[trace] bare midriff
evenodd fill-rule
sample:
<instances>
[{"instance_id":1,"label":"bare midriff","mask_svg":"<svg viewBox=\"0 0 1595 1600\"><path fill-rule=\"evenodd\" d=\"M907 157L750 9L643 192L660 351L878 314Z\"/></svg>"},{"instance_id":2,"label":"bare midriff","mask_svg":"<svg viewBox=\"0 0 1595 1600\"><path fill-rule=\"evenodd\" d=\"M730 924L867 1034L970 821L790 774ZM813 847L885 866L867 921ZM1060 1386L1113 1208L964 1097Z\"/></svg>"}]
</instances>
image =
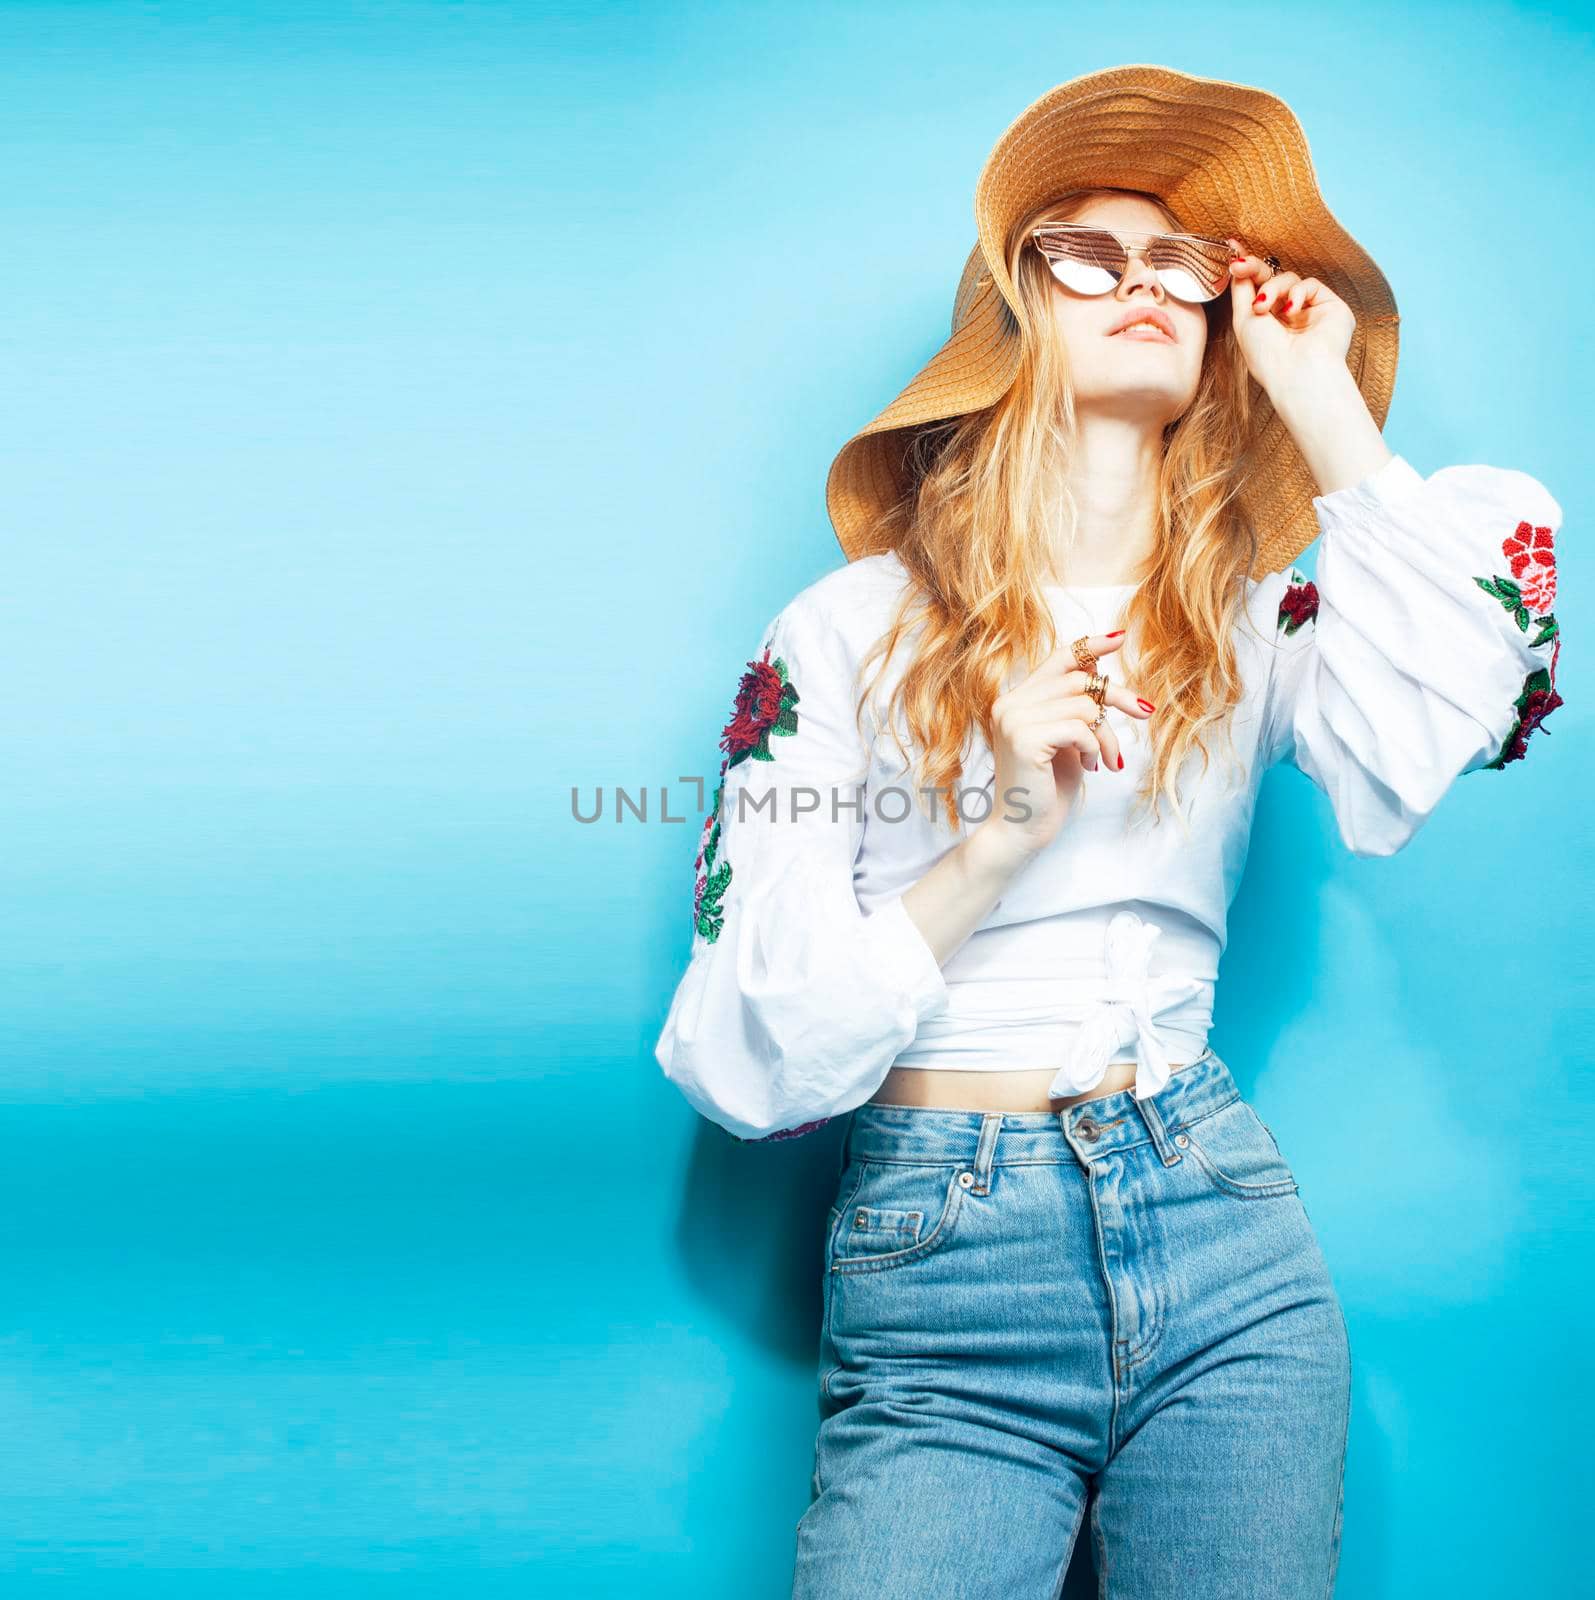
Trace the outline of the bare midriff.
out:
<instances>
[{"instance_id":1,"label":"bare midriff","mask_svg":"<svg viewBox=\"0 0 1595 1600\"><path fill-rule=\"evenodd\" d=\"M1058 1098L1049 1097L1048 1091L1056 1068L999 1072L976 1072L914 1068L893 1068L871 1099L875 1103L932 1108L1006 1112L1055 1111L1130 1088L1136 1080L1137 1064L1133 1061L1110 1063L1100 1083L1086 1093ZM1177 1072L1189 1063L1171 1063L1171 1072Z\"/></svg>"}]
</instances>

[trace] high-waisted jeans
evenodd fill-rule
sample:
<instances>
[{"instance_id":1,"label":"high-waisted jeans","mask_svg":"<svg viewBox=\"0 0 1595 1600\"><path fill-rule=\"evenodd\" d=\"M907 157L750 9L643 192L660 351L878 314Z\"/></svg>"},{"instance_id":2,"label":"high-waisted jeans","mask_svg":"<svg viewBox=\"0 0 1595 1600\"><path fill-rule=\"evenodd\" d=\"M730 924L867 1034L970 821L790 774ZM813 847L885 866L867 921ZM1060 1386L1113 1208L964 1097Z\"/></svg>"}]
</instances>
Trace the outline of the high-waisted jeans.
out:
<instances>
[{"instance_id":1,"label":"high-waisted jeans","mask_svg":"<svg viewBox=\"0 0 1595 1600\"><path fill-rule=\"evenodd\" d=\"M1126 1089L1057 1112L1002 1113L864 1104L850 1114L825 1252L820 1407L811 1503L798 1524L794 1600L1055 1599L1086 1520L1102 1595L1114 1600L1326 1600L1338 1567L1351 1358L1344 1314L1289 1166L1222 1060L1210 1049L1145 1102Z\"/></svg>"}]
</instances>

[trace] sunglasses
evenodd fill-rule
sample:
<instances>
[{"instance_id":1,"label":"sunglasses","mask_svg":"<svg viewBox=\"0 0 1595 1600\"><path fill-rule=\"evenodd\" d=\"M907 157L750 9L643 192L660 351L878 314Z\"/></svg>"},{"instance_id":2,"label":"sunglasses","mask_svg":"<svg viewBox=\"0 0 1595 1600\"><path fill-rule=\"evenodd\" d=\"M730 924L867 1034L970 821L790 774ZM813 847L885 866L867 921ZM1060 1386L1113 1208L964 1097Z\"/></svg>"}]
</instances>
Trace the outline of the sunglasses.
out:
<instances>
[{"instance_id":1,"label":"sunglasses","mask_svg":"<svg viewBox=\"0 0 1595 1600\"><path fill-rule=\"evenodd\" d=\"M1128 270L1131 253L1143 253L1166 292L1183 301L1199 304L1216 298L1230 286L1229 264L1235 255L1227 242L1190 234L1108 229L1100 225L1053 223L1034 227L1030 239L1045 257L1054 276L1068 288L1083 295L1100 295L1114 289Z\"/></svg>"}]
</instances>

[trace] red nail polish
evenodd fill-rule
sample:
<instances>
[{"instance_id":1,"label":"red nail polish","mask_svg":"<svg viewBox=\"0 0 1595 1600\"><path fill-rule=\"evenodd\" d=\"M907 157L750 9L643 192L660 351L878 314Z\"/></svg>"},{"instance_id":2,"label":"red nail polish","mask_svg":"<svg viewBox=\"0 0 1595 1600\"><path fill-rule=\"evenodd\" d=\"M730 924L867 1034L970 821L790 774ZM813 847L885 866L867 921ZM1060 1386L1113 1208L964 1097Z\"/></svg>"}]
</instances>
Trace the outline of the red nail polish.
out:
<instances>
[{"instance_id":1,"label":"red nail polish","mask_svg":"<svg viewBox=\"0 0 1595 1600\"><path fill-rule=\"evenodd\" d=\"M1121 753L1118 758L1118 768L1122 770L1124 763L1122 755Z\"/></svg>"},{"instance_id":2,"label":"red nail polish","mask_svg":"<svg viewBox=\"0 0 1595 1600\"><path fill-rule=\"evenodd\" d=\"M1106 637L1113 638L1119 637L1124 634L1125 630L1115 630L1115 631L1107 634Z\"/></svg>"},{"instance_id":3,"label":"red nail polish","mask_svg":"<svg viewBox=\"0 0 1595 1600\"><path fill-rule=\"evenodd\" d=\"M1265 296L1263 293L1259 293L1254 300L1254 305L1264 300Z\"/></svg>"},{"instance_id":4,"label":"red nail polish","mask_svg":"<svg viewBox=\"0 0 1595 1600\"><path fill-rule=\"evenodd\" d=\"M1142 698L1138 697L1138 702L1141 707L1150 712L1156 709L1154 704Z\"/></svg>"},{"instance_id":5,"label":"red nail polish","mask_svg":"<svg viewBox=\"0 0 1595 1600\"><path fill-rule=\"evenodd\" d=\"M1283 309L1288 311L1292 305L1292 301L1288 299L1283 302Z\"/></svg>"}]
</instances>

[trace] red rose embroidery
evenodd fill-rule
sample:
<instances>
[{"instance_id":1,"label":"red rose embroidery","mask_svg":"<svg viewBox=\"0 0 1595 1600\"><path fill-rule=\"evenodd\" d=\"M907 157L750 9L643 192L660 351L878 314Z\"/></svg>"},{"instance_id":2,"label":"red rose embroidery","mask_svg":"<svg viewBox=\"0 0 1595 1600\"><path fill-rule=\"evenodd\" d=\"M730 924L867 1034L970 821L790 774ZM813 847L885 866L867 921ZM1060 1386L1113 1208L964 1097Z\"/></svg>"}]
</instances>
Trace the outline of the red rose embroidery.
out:
<instances>
[{"instance_id":1,"label":"red rose embroidery","mask_svg":"<svg viewBox=\"0 0 1595 1600\"><path fill-rule=\"evenodd\" d=\"M1523 693L1515 703L1519 714L1519 720L1509 732L1499 755L1486 766L1499 771L1509 762L1525 757L1529 737L1552 711L1563 704L1563 699L1551 685L1547 671L1541 668L1526 680Z\"/></svg>"},{"instance_id":2,"label":"red rose embroidery","mask_svg":"<svg viewBox=\"0 0 1595 1600\"><path fill-rule=\"evenodd\" d=\"M1512 569L1513 576L1497 575L1487 578L1475 575L1473 580L1483 591L1499 601L1523 632L1527 632L1532 620L1540 630L1530 642L1532 648L1557 639L1556 619L1548 610L1557 590L1552 530L1548 527L1534 527L1522 520L1513 533L1502 541L1502 551Z\"/></svg>"},{"instance_id":3,"label":"red rose embroidery","mask_svg":"<svg viewBox=\"0 0 1595 1600\"><path fill-rule=\"evenodd\" d=\"M1287 636L1294 634L1302 625L1317 618L1319 597L1315 583L1306 579L1293 567L1290 577L1292 581L1282 597L1277 620L1277 630L1281 628Z\"/></svg>"},{"instance_id":4,"label":"red rose embroidery","mask_svg":"<svg viewBox=\"0 0 1595 1600\"><path fill-rule=\"evenodd\" d=\"M771 646L766 645L761 658L749 662L738 686L732 715L722 732L720 747L727 753L720 766L719 783L701 833L698 853L695 861L694 928L709 943L716 942L724 926L724 900L733 875L730 861L716 858L721 842L720 812L727 769L747 759L774 760L769 744L772 735L790 736L798 730L798 693L782 657L771 658Z\"/></svg>"},{"instance_id":5,"label":"red rose embroidery","mask_svg":"<svg viewBox=\"0 0 1595 1600\"><path fill-rule=\"evenodd\" d=\"M1556 565L1553 547L1554 537L1552 529L1546 526L1533 527L1526 520L1519 523L1514 533L1503 541L1502 548L1520 588L1525 605L1535 611L1547 611L1554 603L1556 588Z\"/></svg>"},{"instance_id":6,"label":"red rose embroidery","mask_svg":"<svg viewBox=\"0 0 1595 1600\"><path fill-rule=\"evenodd\" d=\"M1508 763L1525 757L1529 737L1563 701L1554 684L1560 648L1559 626L1549 609L1556 595L1556 570L1553 529L1523 520L1502 542L1502 552L1511 570L1511 576L1497 574L1489 578L1474 576L1473 582L1503 606L1521 632L1528 632L1531 624L1538 630L1528 642L1531 649L1552 645L1550 666L1538 668L1528 675L1515 705L1519 718L1504 739L1501 751L1486 767L1500 771Z\"/></svg>"},{"instance_id":7,"label":"red rose embroidery","mask_svg":"<svg viewBox=\"0 0 1595 1600\"><path fill-rule=\"evenodd\" d=\"M750 758L767 761L774 759L768 743L772 735L792 735L798 730L798 716L793 708L799 700L798 691L789 678L785 661L778 657L772 662L770 658L770 646L766 645L761 659L749 662L738 688L733 714L723 730L721 748L729 754L729 766Z\"/></svg>"}]
</instances>

